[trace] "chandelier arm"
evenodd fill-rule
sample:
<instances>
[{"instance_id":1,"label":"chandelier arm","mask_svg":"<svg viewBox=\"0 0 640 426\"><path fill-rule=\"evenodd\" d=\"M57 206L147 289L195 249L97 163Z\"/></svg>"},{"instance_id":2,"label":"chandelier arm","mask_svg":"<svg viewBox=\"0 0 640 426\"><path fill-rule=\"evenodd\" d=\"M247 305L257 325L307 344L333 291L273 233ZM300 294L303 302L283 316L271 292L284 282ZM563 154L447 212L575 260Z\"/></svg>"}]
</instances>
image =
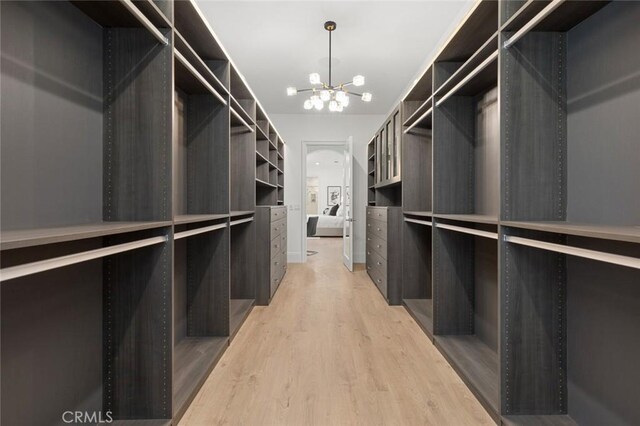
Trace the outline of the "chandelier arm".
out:
<instances>
[{"instance_id":1,"label":"chandelier arm","mask_svg":"<svg viewBox=\"0 0 640 426\"><path fill-rule=\"evenodd\" d=\"M315 88L307 88L303 89L297 89L297 93L306 92L315 90Z\"/></svg>"},{"instance_id":2,"label":"chandelier arm","mask_svg":"<svg viewBox=\"0 0 640 426\"><path fill-rule=\"evenodd\" d=\"M353 95L361 97L364 96L360 93L352 92L349 92L350 95Z\"/></svg>"},{"instance_id":3,"label":"chandelier arm","mask_svg":"<svg viewBox=\"0 0 640 426\"><path fill-rule=\"evenodd\" d=\"M332 58L331 60L332 49L331 42L332 40L331 35L332 37L332 31L329 31L329 86L332 86Z\"/></svg>"}]
</instances>

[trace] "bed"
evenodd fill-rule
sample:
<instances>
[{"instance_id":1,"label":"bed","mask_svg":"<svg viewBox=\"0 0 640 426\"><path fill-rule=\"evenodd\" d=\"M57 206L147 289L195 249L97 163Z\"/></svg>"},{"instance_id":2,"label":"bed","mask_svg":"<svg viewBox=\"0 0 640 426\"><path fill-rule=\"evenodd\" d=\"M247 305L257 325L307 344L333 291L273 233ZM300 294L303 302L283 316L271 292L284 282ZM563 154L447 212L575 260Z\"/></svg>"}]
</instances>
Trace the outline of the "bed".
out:
<instances>
[{"instance_id":1,"label":"bed","mask_svg":"<svg viewBox=\"0 0 640 426\"><path fill-rule=\"evenodd\" d=\"M344 218L342 215L338 216L322 215L308 215L307 218L312 217L317 217L318 221L315 235L309 235L307 236L326 237L341 237L343 234L343 230Z\"/></svg>"}]
</instances>

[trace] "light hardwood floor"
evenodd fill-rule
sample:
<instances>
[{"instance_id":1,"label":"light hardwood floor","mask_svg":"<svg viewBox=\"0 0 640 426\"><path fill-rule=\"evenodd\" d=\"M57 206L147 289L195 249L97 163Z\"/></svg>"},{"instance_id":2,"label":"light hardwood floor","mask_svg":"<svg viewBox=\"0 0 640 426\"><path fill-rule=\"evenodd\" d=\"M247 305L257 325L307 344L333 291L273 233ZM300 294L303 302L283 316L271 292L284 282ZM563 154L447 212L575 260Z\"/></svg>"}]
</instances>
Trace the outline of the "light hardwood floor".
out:
<instances>
[{"instance_id":1,"label":"light hardwood floor","mask_svg":"<svg viewBox=\"0 0 640 426\"><path fill-rule=\"evenodd\" d=\"M403 307L389 307L363 269L350 274L341 263L341 239L309 240L308 249L319 251L304 264L290 264L288 273L270 306L255 308L210 376L181 421L180 425L403 425L471 425L494 424L490 417L415 323Z\"/></svg>"}]
</instances>

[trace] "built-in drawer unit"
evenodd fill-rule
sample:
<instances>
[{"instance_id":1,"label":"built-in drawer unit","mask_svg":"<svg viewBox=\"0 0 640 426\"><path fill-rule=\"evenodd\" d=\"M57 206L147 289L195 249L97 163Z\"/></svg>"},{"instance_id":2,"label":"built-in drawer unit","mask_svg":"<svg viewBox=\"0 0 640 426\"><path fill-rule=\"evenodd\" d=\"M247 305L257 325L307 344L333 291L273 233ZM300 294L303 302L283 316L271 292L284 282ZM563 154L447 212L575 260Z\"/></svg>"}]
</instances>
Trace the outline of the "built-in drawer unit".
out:
<instances>
[{"instance_id":1,"label":"built-in drawer unit","mask_svg":"<svg viewBox=\"0 0 640 426\"><path fill-rule=\"evenodd\" d=\"M285 206L258 206L256 210L257 232L257 293L256 304L261 305L268 305L284 276L287 269L287 210Z\"/></svg>"},{"instance_id":2,"label":"built-in drawer unit","mask_svg":"<svg viewBox=\"0 0 640 426\"><path fill-rule=\"evenodd\" d=\"M402 219L401 207L367 207L366 263L367 271L369 275L389 304L401 304L401 283L402 271L401 267L402 253L401 229Z\"/></svg>"}]
</instances>

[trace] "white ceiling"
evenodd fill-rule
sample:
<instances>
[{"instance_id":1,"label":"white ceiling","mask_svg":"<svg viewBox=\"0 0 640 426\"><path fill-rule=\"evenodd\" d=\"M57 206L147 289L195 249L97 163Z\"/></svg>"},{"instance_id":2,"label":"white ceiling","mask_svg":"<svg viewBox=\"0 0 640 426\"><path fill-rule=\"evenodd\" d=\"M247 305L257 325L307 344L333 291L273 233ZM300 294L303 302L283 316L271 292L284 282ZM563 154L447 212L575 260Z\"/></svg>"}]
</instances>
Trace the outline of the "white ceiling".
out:
<instances>
[{"instance_id":1,"label":"white ceiling","mask_svg":"<svg viewBox=\"0 0 640 426\"><path fill-rule=\"evenodd\" d=\"M462 17L471 7L473 0L355 1L240 1L197 0L200 8L268 114L319 113L302 109L305 96L287 97L285 88L292 85L301 88L308 86L308 74L319 71L324 82L328 77L328 34L322 26L326 20L336 20L337 28L333 35L333 83L348 81L357 73L366 76L366 85L360 88L373 94L373 101L368 104L354 98L345 112L359 114L386 114L428 62Z\"/></svg>"}]
</instances>

